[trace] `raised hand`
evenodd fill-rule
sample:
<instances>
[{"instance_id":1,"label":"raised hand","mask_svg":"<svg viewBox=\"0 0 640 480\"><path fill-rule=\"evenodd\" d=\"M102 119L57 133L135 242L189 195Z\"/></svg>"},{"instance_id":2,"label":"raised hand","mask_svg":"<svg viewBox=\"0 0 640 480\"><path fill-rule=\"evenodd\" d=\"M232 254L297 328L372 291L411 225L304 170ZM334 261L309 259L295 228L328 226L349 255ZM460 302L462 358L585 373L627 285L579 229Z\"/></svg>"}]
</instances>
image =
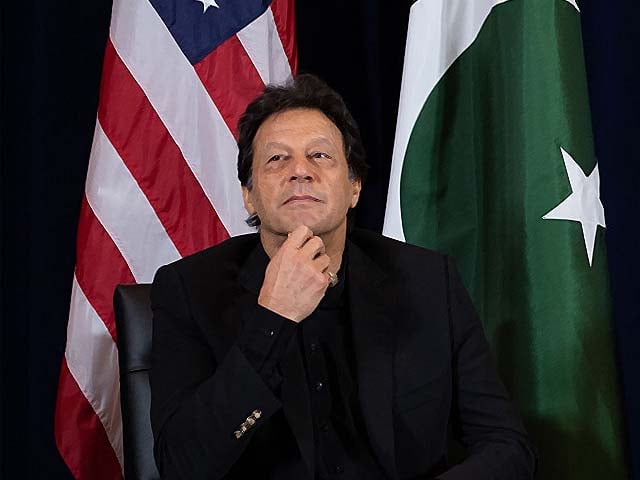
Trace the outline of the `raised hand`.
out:
<instances>
[{"instance_id":1,"label":"raised hand","mask_svg":"<svg viewBox=\"0 0 640 480\"><path fill-rule=\"evenodd\" d=\"M257 302L264 307L288 319L299 322L310 315L317 307L324 295L329 284L329 278L325 273L330 263L330 258L325 252L325 247L321 238L314 235L308 227L302 225L289 234L288 238L272 258L266 269L264 281Z\"/></svg>"}]
</instances>

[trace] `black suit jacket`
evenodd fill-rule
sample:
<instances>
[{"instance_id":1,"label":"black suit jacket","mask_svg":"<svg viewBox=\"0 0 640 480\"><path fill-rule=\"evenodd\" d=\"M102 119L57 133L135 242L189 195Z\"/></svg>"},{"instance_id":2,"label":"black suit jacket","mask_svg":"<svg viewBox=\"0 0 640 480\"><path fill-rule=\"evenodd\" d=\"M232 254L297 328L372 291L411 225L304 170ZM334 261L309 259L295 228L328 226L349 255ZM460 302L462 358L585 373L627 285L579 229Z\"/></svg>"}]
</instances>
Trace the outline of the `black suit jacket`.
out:
<instances>
[{"instance_id":1,"label":"black suit jacket","mask_svg":"<svg viewBox=\"0 0 640 480\"><path fill-rule=\"evenodd\" d=\"M382 237L374 233L356 230L349 236L348 287L359 396L370 444L379 463L389 479L438 478L445 480L532 479L535 460L525 432L496 373L482 327L452 262L445 256ZM276 391L267 385L239 346L240 339L251 341L256 349L268 351L274 332L248 326L257 307L257 287L250 285L244 264L260 240L256 234L232 238L224 243L159 269L152 288L152 307L154 312L151 415L157 464L164 478L250 478L297 479L314 478L313 429L301 355L293 348L281 362L282 384ZM447 448L450 431L468 448L467 460L451 468L447 463ZM255 424L239 439L233 434L254 410L262 412Z\"/></svg>"}]
</instances>

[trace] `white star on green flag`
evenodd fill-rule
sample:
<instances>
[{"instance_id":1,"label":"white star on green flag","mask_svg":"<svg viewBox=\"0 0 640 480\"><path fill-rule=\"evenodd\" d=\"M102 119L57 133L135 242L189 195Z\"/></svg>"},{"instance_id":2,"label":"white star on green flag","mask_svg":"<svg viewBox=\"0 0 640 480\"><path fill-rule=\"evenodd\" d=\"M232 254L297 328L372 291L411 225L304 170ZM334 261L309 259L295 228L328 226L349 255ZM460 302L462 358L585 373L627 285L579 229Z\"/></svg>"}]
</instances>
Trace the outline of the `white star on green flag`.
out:
<instances>
[{"instance_id":1,"label":"white star on green flag","mask_svg":"<svg viewBox=\"0 0 640 480\"><path fill-rule=\"evenodd\" d=\"M561 150L572 192L566 199L553 209L543 216L543 219L569 220L581 223L585 245L590 267L592 264L597 226L606 227L603 206L599 197L599 187L600 183L598 165L594 167L590 175L586 176L581 168L575 161L562 147Z\"/></svg>"}]
</instances>

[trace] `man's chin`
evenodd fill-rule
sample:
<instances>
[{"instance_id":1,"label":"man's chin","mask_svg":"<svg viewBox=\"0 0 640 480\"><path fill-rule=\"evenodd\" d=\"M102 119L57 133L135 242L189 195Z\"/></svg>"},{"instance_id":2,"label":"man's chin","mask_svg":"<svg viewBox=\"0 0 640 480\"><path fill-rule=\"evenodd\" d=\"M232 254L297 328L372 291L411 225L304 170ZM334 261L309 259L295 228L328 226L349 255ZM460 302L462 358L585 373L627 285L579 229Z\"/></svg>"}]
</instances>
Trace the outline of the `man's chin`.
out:
<instances>
[{"instance_id":1,"label":"man's chin","mask_svg":"<svg viewBox=\"0 0 640 480\"><path fill-rule=\"evenodd\" d=\"M267 225L263 223L260 228L260 229L263 234L267 233L273 235L286 237L291 232L303 225L307 227L312 231L314 235L321 235L324 231L323 224L303 219L295 221L282 222L277 225Z\"/></svg>"},{"instance_id":2,"label":"man's chin","mask_svg":"<svg viewBox=\"0 0 640 480\"><path fill-rule=\"evenodd\" d=\"M285 235L303 225L309 228L315 236L322 236L330 233L340 228L340 225L329 224L325 221L314 218L301 218L287 223L286 227L282 230Z\"/></svg>"},{"instance_id":3,"label":"man's chin","mask_svg":"<svg viewBox=\"0 0 640 480\"><path fill-rule=\"evenodd\" d=\"M292 222L288 222L285 229L287 233L291 232L303 225L307 227L312 231L314 235L318 235L319 225L315 221L302 219L297 221Z\"/></svg>"},{"instance_id":4,"label":"man's chin","mask_svg":"<svg viewBox=\"0 0 640 480\"><path fill-rule=\"evenodd\" d=\"M303 225L308 227L317 236L317 231L323 227L323 221L316 216L311 214L300 214L285 219L281 222L282 228L279 230L285 231L288 233Z\"/></svg>"}]
</instances>

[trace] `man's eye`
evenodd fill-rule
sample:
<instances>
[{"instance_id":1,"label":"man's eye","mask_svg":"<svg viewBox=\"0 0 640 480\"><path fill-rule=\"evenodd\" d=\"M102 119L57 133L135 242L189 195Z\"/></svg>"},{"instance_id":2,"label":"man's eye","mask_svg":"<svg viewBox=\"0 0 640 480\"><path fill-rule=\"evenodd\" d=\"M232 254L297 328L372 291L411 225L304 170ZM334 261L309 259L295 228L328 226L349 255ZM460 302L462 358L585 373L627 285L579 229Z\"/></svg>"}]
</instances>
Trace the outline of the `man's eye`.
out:
<instances>
[{"instance_id":1,"label":"man's eye","mask_svg":"<svg viewBox=\"0 0 640 480\"><path fill-rule=\"evenodd\" d=\"M268 160L268 162L277 161L281 160L283 157L283 156L278 154L271 156Z\"/></svg>"},{"instance_id":2,"label":"man's eye","mask_svg":"<svg viewBox=\"0 0 640 480\"><path fill-rule=\"evenodd\" d=\"M332 157L326 153L324 152L314 152L311 156L312 158L321 159L319 158L331 159Z\"/></svg>"}]
</instances>

